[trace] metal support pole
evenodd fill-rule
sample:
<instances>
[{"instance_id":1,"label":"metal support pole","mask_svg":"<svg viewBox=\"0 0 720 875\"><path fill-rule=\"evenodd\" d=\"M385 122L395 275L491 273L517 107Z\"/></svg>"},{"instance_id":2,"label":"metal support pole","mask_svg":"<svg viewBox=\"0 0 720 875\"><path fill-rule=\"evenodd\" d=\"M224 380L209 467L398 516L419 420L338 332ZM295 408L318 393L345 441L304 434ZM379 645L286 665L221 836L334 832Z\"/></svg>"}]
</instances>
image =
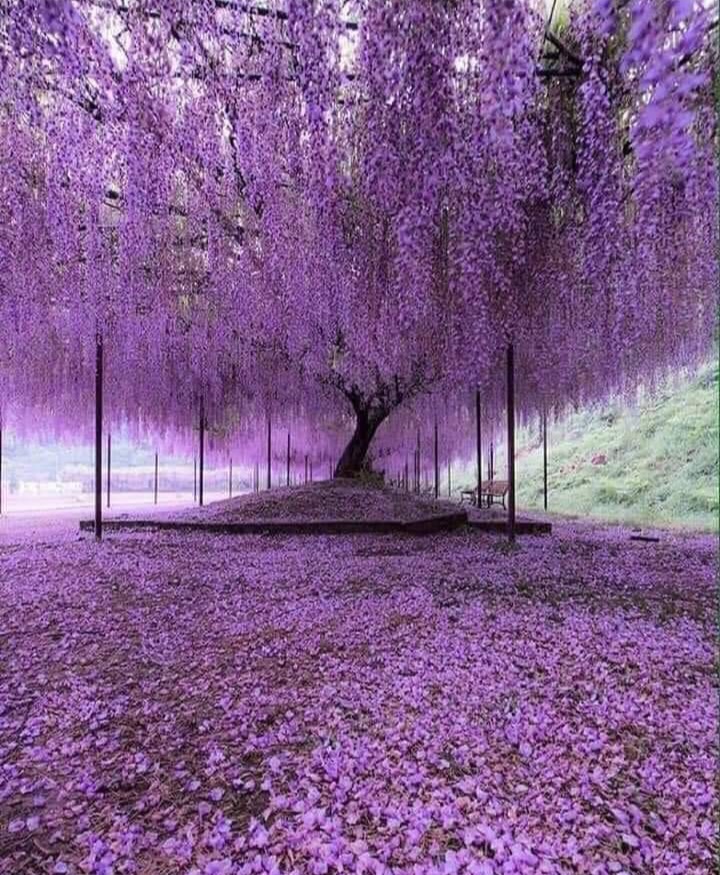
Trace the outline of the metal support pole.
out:
<instances>
[{"instance_id":1,"label":"metal support pole","mask_svg":"<svg viewBox=\"0 0 720 875\"><path fill-rule=\"evenodd\" d=\"M439 485L440 472L439 467L439 451L438 430L437 421L435 421L434 428L434 495L435 499L438 499L440 486Z\"/></svg>"},{"instance_id":2,"label":"metal support pole","mask_svg":"<svg viewBox=\"0 0 720 875\"><path fill-rule=\"evenodd\" d=\"M451 485L451 464L449 460L448 461L448 496L450 499L452 490Z\"/></svg>"},{"instance_id":3,"label":"metal support pole","mask_svg":"<svg viewBox=\"0 0 720 875\"><path fill-rule=\"evenodd\" d=\"M0 515L2 515L2 422L0 418Z\"/></svg>"},{"instance_id":4,"label":"metal support pole","mask_svg":"<svg viewBox=\"0 0 720 875\"><path fill-rule=\"evenodd\" d=\"M287 441L286 466L286 485L290 487L290 466L291 444L291 434L288 430Z\"/></svg>"},{"instance_id":5,"label":"metal support pole","mask_svg":"<svg viewBox=\"0 0 720 875\"><path fill-rule=\"evenodd\" d=\"M476 389L475 405L476 407L476 442L477 464L477 504L480 505L480 497L482 489L482 444L481 421L481 405L479 389Z\"/></svg>"},{"instance_id":6,"label":"metal support pole","mask_svg":"<svg viewBox=\"0 0 720 875\"><path fill-rule=\"evenodd\" d=\"M107 485L106 490L107 494L106 499L106 504L107 508L110 508L111 500L111 433L108 431L107 442Z\"/></svg>"},{"instance_id":7,"label":"metal support pole","mask_svg":"<svg viewBox=\"0 0 720 875\"><path fill-rule=\"evenodd\" d=\"M313 481L313 464L312 460L310 460L309 465L309 472L310 482L312 485Z\"/></svg>"},{"instance_id":8,"label":"metal support pole","mask_svg":"<svg viewBox=\"0 0 720 875\"><path fill-rule=\"evenodd\" d=\"M421 457L420 434L420 429L417 429L416 438L416 477L415 488L417 493L419 494L421 490Z\"/></svg>"},{"instance_id":9,"label":"metal support pole","mask_svg":"<svg viewBox=\"0 0 720 875\"><path fill-rule=\"evenodd\" d=\"M542 422L543 434L543 473L544 495L544 510L547 511L548 507L548 480L547 457L547 419L545 407L543 408Z\"/></svg>"},{"instance_id":10,"label":"metal support pole","mask_svg":"<svg viewBox=\"0 0 720 875\"><path fill-rule=\"evenodd\" d=\"M203 507L204 501L204 449L205 427L205 419L204 396L201 396L200 401L199 443L199 505Z\"/></svg>"},{"instance_id":11,"label":"metal support pole","mask_svg":"<svg viewBox=\"0 0 720 875\"><path fill-rule=\"evenodd\" d=\"M95 386L95 482L94 486L95 494L95 538L98 542L102 537L102 432L103 410L103 342L101 336L98 332L96 339L96 363Z\"/></svg>"},{"instance_id":12,"label":"metal support pole","mask_svg":"<svg viewBox=\"0 0 720 875\"><path fill-rule=\"evenodd\" d=\"M515 417L514 376L514 348L512 342L507 349L506 373L507 407L507 459L509 494L508 509L508 537L511 542L515 540L515 514L516 510L515 481Z\"/></svg>"},{"instance_id":13,"label":"metal support pole","mask_svg":"<svg viewBox=\"0 0 720 875\"><path fill-rule=\"evenodd\" d=\"M488 479L489 483L492 483L494 476L494 445L491 440L489 447L488 458ZM490 506L490 502L492 501L491 497L488 497L488 506Z\"/></svg>"},{"instance_id":14,"label":"metal support pole","mask_svg":"<svg viewBox=\"0 0 720 875\"><path fill-rule=\"evenodd\" d=\"M197 458L198 457L194 456L193 463L193 501L196 502L197 500Z\"/></svg>"},{"instance_id":15,"label":"metal support pole","mask_svg":"<svg viewBox=\"0 0 720 875\"><path fill-rule=\"evenodd\" d=\"M307 484L308 482L308 456L306 453L304 461L304 483Z\"/></svg>"},{"instance_id":16,"label":"metal support pole","mask_svg":"<svg viewBox=\"0 0 720 875\"><path fill-rule=\"evenodd\" d=\"M267 489L271 490L271 418L268 414L267 425Z\"/></svg>"},{"instance_id":17,"label":"metal support pole","mask_svg":"<svg viewBox=\"0 0 720 875\"><path fill-rule=\"evenodd\" d=\"M229 498L232 499L233 474L232 465L232 457L230 457L229 462Z\"/></svg>"},{"instance_id":18,"label":"metal support pole","mask_svg":"<svg viewBox=\"0 0 720 875\"><path fill-rule=\"evenodd\" d=\"M156 450L155 454L154 477L154 504L157 505L158 501L158 454Z\"/></svg>"}]
</instances>

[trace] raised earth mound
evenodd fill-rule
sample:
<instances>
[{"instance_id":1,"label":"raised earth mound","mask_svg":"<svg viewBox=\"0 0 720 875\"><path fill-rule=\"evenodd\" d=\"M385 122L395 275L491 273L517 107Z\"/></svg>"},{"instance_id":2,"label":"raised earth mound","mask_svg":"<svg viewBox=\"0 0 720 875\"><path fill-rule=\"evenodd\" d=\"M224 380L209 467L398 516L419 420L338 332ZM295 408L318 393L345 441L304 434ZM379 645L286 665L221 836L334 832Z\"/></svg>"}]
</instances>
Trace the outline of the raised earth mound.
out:
<instances>
[{"instance_id":1,"label":"raised earth mound","mask_svg":"<svg viewBox=\"0 0 720 875\"><path fill-rule=\"evenodd\" d=\"M336 479L302 486L279 487L265 492L245 494L231 499L214 502L202 508L195 508L173 515L172 519L185 522L240 523L258 521L385 521L406 522L458 513L457 504L397 491L381 485L349 479Z\"/></svg>"}]
</instances>

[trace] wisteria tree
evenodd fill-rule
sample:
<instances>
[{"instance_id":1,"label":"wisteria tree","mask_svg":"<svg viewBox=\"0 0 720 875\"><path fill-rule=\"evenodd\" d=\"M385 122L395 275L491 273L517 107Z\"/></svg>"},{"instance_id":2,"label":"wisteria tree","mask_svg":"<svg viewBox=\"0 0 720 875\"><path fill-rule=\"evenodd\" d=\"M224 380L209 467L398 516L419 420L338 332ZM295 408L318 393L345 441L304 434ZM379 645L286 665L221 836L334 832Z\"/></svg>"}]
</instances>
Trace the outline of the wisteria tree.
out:
<instances>
[{"instance_id":1,"label":"wisteria tree","mask_svg":"<svg viewBox=\"0 0 720 875\"><path fill-rule=\"evenodd\" d=\"M717 290L717 133L712 76L717 18L698 0L577 2L560 33L545 33L543 15L529 2L292 0L260 6L225 0L151 2L44 0L36 4L8 3L0 18L2 179L0 231L3 403L82 393L102 340L114 405L130 419L177 421L203 401L218 414L250 398L258 417L268 405L302 397L315 413L349 404L356 425L336 472L351 475L363 468L375 431L393 411L427 395L480 389L496 396L500 361L509 342L517 348L520 410L596 398L705 355L712 338Z\"/></svg>"}]
</instances>

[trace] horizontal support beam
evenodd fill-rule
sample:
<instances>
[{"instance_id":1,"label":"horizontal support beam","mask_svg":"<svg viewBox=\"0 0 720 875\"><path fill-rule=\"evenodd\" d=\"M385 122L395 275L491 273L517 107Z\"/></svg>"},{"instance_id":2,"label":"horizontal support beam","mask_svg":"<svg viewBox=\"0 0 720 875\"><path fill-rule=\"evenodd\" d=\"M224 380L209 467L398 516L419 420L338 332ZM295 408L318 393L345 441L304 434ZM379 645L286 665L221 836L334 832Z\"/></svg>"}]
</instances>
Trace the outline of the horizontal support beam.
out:
<instances>
[{"instance_id":1,"label":"horizontal support beam","mask_svg":"<svg viewBox=\"0 0 720 875\"><path fill-rule=\"evenodd\" d=\"M582 71L576 68L562 68L558 69L546 68L536 68L536 73L539 77L544 79L559 78L576 78L580 76Z\"/></svg>"},{"instance_id":2,"label":"horizontal support beam","mask_svg":"<svg viewBox=\"0 0 720 875\"><path fill-rule=\"evenodd\" d=\"M569 62L579 68L583 67L583 60L575 53L568 48L565 44L549 31L546 31L545 38L563 55L567 58Z\"/></svg>"},{"instance_id":3,"label":"horizontal support beam","mask_svg":"<svg viewBox=\"0 0 720 875\"><path fill-rule=\"evenodd\" d=\"M275 19L281 21L286 21L290 18L285 10L276 10L263 6L244 3L237 0L214 0L216 10L233 10L244 14ZM358 30L358 22L345 20L338 22L343 29L354 31ZM121 13L129 13L132 9L127 5L118 5L114 11ZM161 12L154 10L148 10L143 13L150 18L160 18Z\"/></svg>"}]
</instances>

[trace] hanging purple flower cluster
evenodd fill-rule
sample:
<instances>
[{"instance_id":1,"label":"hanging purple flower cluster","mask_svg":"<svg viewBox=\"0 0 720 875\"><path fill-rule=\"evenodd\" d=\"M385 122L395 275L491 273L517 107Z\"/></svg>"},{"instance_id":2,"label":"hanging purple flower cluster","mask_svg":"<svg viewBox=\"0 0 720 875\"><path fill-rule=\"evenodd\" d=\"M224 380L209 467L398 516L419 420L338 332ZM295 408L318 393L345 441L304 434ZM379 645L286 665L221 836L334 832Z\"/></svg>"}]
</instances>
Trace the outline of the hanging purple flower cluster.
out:
<instances>
[{"instance_id":1,"label":"hanging purple flower cluster","mask_svg":"<svg viewBox=\"0 0 720 875\"><path fill-rule=\"evenodd\" d=\"M712 342L717 286L717 130L712 98L713 31L718 22L704 4L687 0L578 3L555 41L576 60L572 77L540 76L544 24L529 2L386 0L356 3L351 11L338 0L298 0L255 7L208 0L199 3L47 2L7 4L0 15L0 153L5 171L0 182L0 367L3 410L47 407L62 431L69 410L87 406L97 336L104 338L109 416L158 430L191 428L201 395L214 421L226 422L238 408L255 423L279 408L317 427L344 416L348 402L373 431L395 409L419 398L468 400L468 390L480 385L495 416L503 350L510 340L517 346L520 414L600 398L703 358Z\"/></svg>"}]
</instances>

